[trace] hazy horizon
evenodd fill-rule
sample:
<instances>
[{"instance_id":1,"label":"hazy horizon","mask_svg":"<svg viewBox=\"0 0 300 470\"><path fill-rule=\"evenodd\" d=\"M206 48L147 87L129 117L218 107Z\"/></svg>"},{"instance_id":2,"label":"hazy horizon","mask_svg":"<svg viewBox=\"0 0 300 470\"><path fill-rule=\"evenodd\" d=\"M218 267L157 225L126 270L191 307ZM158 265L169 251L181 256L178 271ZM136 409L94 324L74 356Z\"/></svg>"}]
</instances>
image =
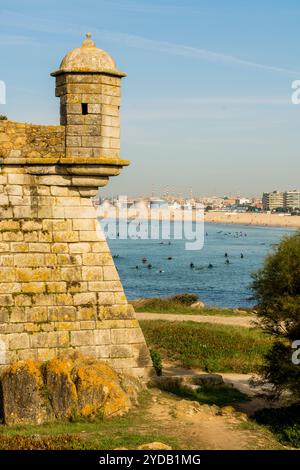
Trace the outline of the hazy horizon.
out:
<instances>
[{"instance_id":1,"label":"hazy horizon","mask_svg":"<svg viewBox=\"0 0 300 470\"><path fill-rule=\"evenodd\" d=\"M59 124L59 99L54 97L54 79L48 75L58 67L62 58L69 50L79 46L86 32L90 30L97 45L112 54L119 68L129 75L123 82L121 145L122 157L131 160L131 165L116 179L112 178L101 194L125 194L132 196L147 194L162 194L167 186L170 193L188 196L191 189L194 195L260 195L265 191L298 189L300 166L298 136L300 125L300 107L291 104L292 82L300 78L300 57L298 50L300 4L294 0L283 2L272 0L247 2L240 0L217 1L99 0L65 2L28 0L11 0L0 12L0 47L2 62L0 77L7 85L7 105L0 105L0 113L15 121L48 124Z\"/></svg>"}]
</instances>

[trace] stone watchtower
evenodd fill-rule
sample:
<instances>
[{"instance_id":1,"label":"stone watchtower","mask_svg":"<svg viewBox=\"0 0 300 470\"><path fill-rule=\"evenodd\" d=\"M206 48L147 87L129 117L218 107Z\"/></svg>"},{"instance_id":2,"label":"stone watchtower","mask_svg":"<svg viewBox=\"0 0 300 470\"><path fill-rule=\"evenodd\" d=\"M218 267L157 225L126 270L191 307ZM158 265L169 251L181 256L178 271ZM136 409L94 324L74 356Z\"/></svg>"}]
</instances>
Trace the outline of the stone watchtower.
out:
<instances>
[{"instance_id":1,"label":"stone watchtower","mask_svg":"<svg viewBox=\"0 0 300 470\"><path fill-rule=\"evenodd\" d=\"M74 350L109 362L115 369L145 377L151 370L151 362L146 344L132 307L128 304L108 246L99 226L91 199L101 186L108 184L109 177L117 175L129 162L120 158L119 119L121 79L125 74L119 71L110 55L96 47L89 34L81 46L65 56L58 71L52 74L56 79L56 95L60 97L61 126L44 126L0 121L0 366L22 359L46 360Z\"/></svg>"},{"instance_id":2,"label":"stone watchtower","mask_svg":"<svg viewBox=\"0 0 300 470\"><path fill-rule=\"evenodd\" d=\"M74 49L65 56L58 71L50 74L56 77L56 96L60 97L60 105L61 125L66 126L66 157L109 157L120 158L120 123L119 119L121 80L126 74L119 71L112 57L104 51L96 47L89 33L80 48Z\"/></svg>"}]
</instances>

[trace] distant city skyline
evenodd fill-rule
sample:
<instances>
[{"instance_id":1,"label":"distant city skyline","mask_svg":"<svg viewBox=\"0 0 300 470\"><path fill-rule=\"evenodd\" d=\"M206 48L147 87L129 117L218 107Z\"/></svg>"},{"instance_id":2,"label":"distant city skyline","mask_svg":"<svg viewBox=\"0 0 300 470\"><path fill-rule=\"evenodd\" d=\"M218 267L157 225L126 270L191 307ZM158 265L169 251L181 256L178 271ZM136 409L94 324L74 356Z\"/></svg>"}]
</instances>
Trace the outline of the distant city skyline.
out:
<instances>
[{"instance_id":1,"label":"distant city skyline","mask_svg":"<svg viewBox=\"0 0 300 470\"><path fill-rule=\"evenodd\" d=\"M298 189L300 168L299 150L300 106L291 104L292 82L300 78L300 58L298 49L300 6L296 0L279 1L273 0L246 2L239 0L204 0L200 2L195 0L97 0L67 2L27 0L11 0L0 12L0 49L2 64L0 76L7 86L7 105L0 104L0 114L6 114L12 121L57 124L59 119L59 101L54 95L54 80L48 75L59 66L60 61L67 51L80 45L85 33L90 30L97 45L111 53L120 69L129 74L123 81L122 118L122 156L132 162L119 178L111 179L109 187L102 189L101 194L162 194L167 184L171 193L182 194L187 197L191 188L195 195L220 195L225 194L258 195L276 189L280 191Z\"/></svg>"}]
</instances>

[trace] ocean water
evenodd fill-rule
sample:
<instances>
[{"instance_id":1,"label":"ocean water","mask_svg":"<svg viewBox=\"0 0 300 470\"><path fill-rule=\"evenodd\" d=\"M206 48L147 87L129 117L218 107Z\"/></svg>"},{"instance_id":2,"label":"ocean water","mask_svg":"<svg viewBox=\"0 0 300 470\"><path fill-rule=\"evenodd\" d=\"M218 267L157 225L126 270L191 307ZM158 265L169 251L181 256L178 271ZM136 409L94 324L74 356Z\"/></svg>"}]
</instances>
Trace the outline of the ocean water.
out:
<instances>
[{"instance_id":1,"label":"ocean water","mask_svg":"<svg viewBox=\"0 0 300 470\"><path fill-rule=\"evenodd\" d=\"M204 247L198 251L185 251L185 240L172 240L170 245L166 239L162 245L161 240L150 240L134 239L122 240L118 239L112 240L107 237L110 248L115 258L115 262L126 293L129 299L148 297L163 297L180 293L196 293L202 301L209 305L230 308L245 307L253 305L250 288L251 274L259 269L262 265L264 258L280 240L285 235L294 231L291 229L236 225L214 224L205 224ZM228 253L229 264L225 263L224 253ZM195 269L190 269L190 263L194 263ZM147 263L143 264L142 259L147 257ZM147 268L148 263L152 264L152 269ZM213 268L208 268L209 264L213 264Z\"/></svg>"}]
</instances>

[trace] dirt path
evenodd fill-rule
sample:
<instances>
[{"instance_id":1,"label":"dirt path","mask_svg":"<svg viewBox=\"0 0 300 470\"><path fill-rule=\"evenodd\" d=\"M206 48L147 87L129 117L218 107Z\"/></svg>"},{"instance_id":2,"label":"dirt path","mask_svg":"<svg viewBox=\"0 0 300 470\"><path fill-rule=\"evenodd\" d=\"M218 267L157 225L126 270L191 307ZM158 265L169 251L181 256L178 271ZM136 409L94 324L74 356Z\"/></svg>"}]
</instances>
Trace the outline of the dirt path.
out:
<instances>
[{"instance_id":1,"label":"dirt path","mask_svg":"<svg viewBox=\"0 0 300 470\"><path fill-rule=\"evenodd\" d=\"M224 383L232 386L241 392L249 396L250 400L246 402L238 403L235 406L237 410L247 414L250 417L256 410L264 408L280 406L282 405L278 401L277 405L267 400L266 395L268 393L269 387L266 386L262 387L254 387L251 380L254 378L253 374L222 373L218 373L222 376ZM197 368L186 368L179 365L178 364L165 361L164 363L163 376L181 376L202 374L207 372Z\"/></svg>"},{"instance_id":2,"label":"dirt path","mask_svg":"<svg viewBox=\"0 0 300 470\"><path fill-rule=\"evenodd\" d=\"M268 406L266 400L257 395L261 392L252 387L250 381L252 377L250 374L228 374L221 374L224 382L232 385L251 398L250 402L237 403L233 407L220 408L215 406L203 405L193 401L179 399L169 393L163 392L155 388L151 390L152 399L147 411L152 418L154 426L160 425L164 433L179 439L181 443L191 449L232 450L261 449L277 449L281 447L273 436L269 432L252 422L249 416L257 409ZM183 368L174 363L164 363L163 376L191 375L203 373L200 369L192 368Z\"/></svg>"},{"instance_id":3,"label":"dirt path","mask_svg":"<svg viewBox=\"0 0 300 470\"><path fill-rule=\"evenodd\" d=\"M173 396L157 389L152 389L151 394L151 402L147 410L147 414L151 420L153 427L157 430L178 440L184 448L203 450L235 450L258 449L271 449L279 447L277 441L266 431L250 423L247 423L247 418L239 413L233 413L222 415L216 407L205 405L200 405L196 402L185 400L178 400Z\"/></svg>"},{"instance_id":4,"label":"dirt path","mask_svg":"<svg viewBox=\"0 0 300 470\"><path fill-rule=\"evenodd\" d=\"M178 314L152 313L142 312L137 312L136 315L137 319L142 320L158 320L175 321L179 322L184 321L191 321L201 323L224 324L224 325L241 326L250 328L255 326L256 317L252 316L226 316L216 315L212 316L208 315L200 315Z\"/></svg>"},{"instance_id":5,"label":"dirt path","mask_svg":"<svg viewBox=\"0 0 300 470\"><path fill-rule=\"evenodd\" d=\"M249 417L255 410L268 406L266 399L259 396L260 391L252 387L250 381L252 376L248 374L221 374L224 382L232 385L251 398L249 402L235 403L233 407L220 408L215 406L201 405L197 402L179 399L173 395L162 391L156 388L151 389L151 401L145 412L146 420L151 419L153 430L178 440L182 448L202 450L262 450L283 448L273 436L268 431L254 423ZM190 321L253 327L253 321L256 317L236 317L175 314L137 313L137 318L145 320ZM164 362L163 375L170 376L199 374L204 372L195 368L184 368L175 363Z\"/></svg>"}]
</instances>

